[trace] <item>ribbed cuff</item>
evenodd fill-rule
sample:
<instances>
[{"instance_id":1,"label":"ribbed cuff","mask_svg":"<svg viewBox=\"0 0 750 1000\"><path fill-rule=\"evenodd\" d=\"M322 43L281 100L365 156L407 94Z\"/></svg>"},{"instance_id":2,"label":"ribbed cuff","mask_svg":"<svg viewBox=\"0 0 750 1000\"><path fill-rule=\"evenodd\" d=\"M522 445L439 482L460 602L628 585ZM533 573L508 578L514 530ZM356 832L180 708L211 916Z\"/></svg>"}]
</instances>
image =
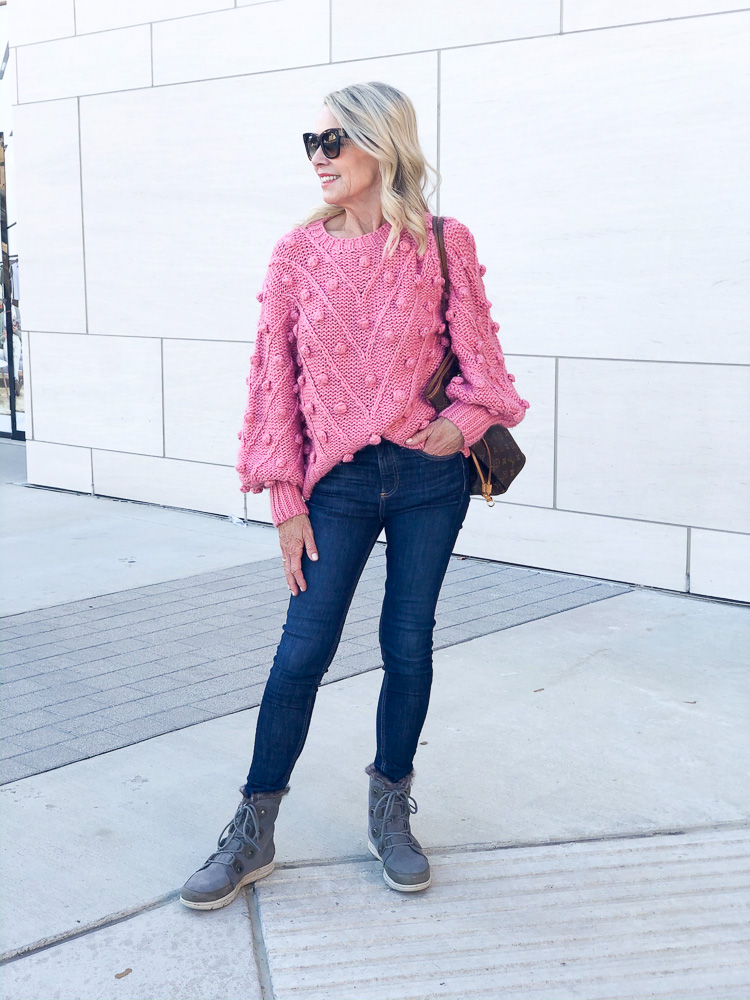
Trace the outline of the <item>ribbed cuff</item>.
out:
<instances>
[{"instance_id":1,"label":"ribbed cuff","mask_svg":"<svg viewBox=\"0 0 750 1000\"><path fill-rule=\"evenodd\" d=\"M274 525L278 527L282 522L296 515L310 512L303 498L300 488L294 484L284 481L274 481L270 489L270 500L272 517Z\"/></svg>"},{"instance_id":2,"label":"ribbed cuff","mask_svg":"<svg viewBox=\"0 0 750 1000\"><path fill-rule=\"evenodd\" d=\"M480 439L486 431L495 421L486 408L478 404L466 403L459 400L453 402L439 412L438 416L444 417L452 421L462 431L464 438L464 453Z\"/></svg>"}]
</instances>

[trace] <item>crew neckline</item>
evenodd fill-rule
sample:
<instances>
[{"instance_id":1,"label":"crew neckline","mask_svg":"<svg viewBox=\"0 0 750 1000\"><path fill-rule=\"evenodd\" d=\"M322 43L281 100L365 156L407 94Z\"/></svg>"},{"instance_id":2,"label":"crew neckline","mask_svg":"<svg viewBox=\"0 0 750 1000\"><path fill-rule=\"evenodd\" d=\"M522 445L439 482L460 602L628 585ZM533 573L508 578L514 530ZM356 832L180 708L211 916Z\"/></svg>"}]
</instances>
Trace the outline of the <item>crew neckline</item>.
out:
<instances>
[{"instance_id":1,"label":"crew neckline","mask_svg":"<svg viewBox=\"0 0 750 1000\"><path fill-rule=\"evenodd\" d=\"M328 246L339 246L357 248L379 242L386 235L392 226L387 220L377 229L369 233L354 237L339 237L331 235L326 229L324 223L327 219L319 219L316 223L319 238Z\"/></svg>"}]
</instances>

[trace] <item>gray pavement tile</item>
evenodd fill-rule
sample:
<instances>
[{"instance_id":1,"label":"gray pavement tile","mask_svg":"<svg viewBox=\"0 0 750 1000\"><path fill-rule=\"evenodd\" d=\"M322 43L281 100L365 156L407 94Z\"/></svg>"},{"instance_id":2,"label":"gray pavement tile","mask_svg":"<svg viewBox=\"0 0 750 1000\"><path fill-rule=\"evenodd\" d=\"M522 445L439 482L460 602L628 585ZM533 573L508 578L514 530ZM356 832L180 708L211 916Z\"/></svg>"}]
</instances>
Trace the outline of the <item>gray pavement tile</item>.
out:
<instances>
[{"instance_id":1,"label":"gray pavement tile","mask_svg":"<svg viewBox=\"0 0 750 1000\"><path fill-rule=\"evenodd\" d=\"M262 665L270 667L275 653L275 647L263 647L258 649L247 651L234 652L219 656L217 648L217 658L210 661L191 671L191 675L205 679L215 676L220 676L251 667ZM203 673L199 673L202 669Z\"/></svg>"},{"instance_id":2,"label":"gray pavement tile","mask_svg":"<svg viewBox=\"0 0 750 1000\"><path fill-rule=\"evenodd\" d=\"M155 703L157 697L163 698L164 696L143 695L142 697L123 703L115 705L103 705L99 703L96 710L88 714L101 720L101 729L111 728L120 724L143 718L147 716L164 710L164 705Z\"/></svg>"},{"instance_id":3,"label":"gray pavement tile","mask_svg":"<svg viewBox=\"0 0 750 1000\"><path fill-rule=\"evenodd\" d=\"M185 687L188 684L195 682L193 677L192 668L184 671L173 671L169 673L145 678L137 682L137 687L141 694L157 694Z\"/></svg>"},{"instance_id":4,"label":"gray pavement tile","mask_svg":"<svg viewBox=\"0 0 750 1000\"><path fill-rule=\"evenodd\" d=\"M30 751L39 749L70 740L71 734L55 724L38 728L10 738L0 740L0 756L5 757L10 757Z\"/></svg>"},{"instance_id":5,"label":"gray pavement tile","mask_svg":"<svg viewBox=\"0 0 750 1000\"><path fill-rule=\"evenodd\" d=\"M88 735L96 732L105 731L107 726L108 718L101 710L101 706L97 706L99 711L95 710L86 714L76 715L68 719L59 718L57 725L64 730L69 734L68 739Z\"/></svg>"},{"instance_id":6,"label":"gray pavement tile","mask_svg":"<svg viewBox=\"0 0 750 1000\"><path fill-rule=\"evenodd\" d=\"M46 708L53 705L57 706L80 697L92 694L96 689L82 681L74 681L69 683L61 683L30 694L3 700L3 713L9 717L26 713L37 708Z\"/></svg>"},{"instance_id":7,"label":"gray pavement tile","mask_svg":"<svg viewBox=\"0 0 750 1000\"><path fill-rule=\"evenodd\" d=\"M0 644L0 654L4 656L8 654L20 652L27 648L28 644L23 641L23 637L19 642L13 639L6 634Z\"/></svg>"},{"instance_id":8,"label":"gray pavement tile","mask_svg":"<svg viewBox=\"0 0 750 1000\"><path fill-rule=\"evenodd\" d=\"M5 784L25 778L41 772L36 766L27 761L23 761L18 757L4 759L0 759L0 784Z\"/></svg>"},{"instance_id":9,"label":"gray pavement tile","mask_svg":"<svg viewBox=\"0 0 750 1000\"><path fill-rule=\"evenodd\" d=\"M68 646L57 640L53 642L48 641L42 644L16 652L4 654L2 659L5 666L15 666L35 662L54 655L61 654L69 654L70 650Z\"/></svg>"},{"instance_id":10,"label":"gray pavement tile","mask_svg":"<svg viewBox=\"0 0 750 1000\"><path fill-rule=\"evenodd\" d=\"M0 759L10 759L34 748L29 746L27 742L20 737L3 735L2 740L0 740Z\"/></svg>"},{"instance_id":11,"label":"gray pavement tile","mask_svg":"<svg viewBox=\"0 0 750 1000\"><path fill-rule=\"evenodd\" d=\"M140 699L150 693L135 685L133 686L117 687L101 691L101 692L90 696L91 700L99 702L103 706L113 706Z\"/></svg>"},{"instance_id":12,"label":"gray pavement tile","mask_svg":"<svg viewBox=\"0 0 750 1000\"><path fill-rule=\"evenodd\" d=\"M240 630L224 630L193 637L194 649L203 651L207 654L212 651L216 651L216 655L222 655L223 650L229 650L233 653L245 651L249 652L258 649L264 648L272 644L277 646L280 636L281 622L277 629L265 630L253 633L253 629L247 626ZM224 655L231 655L228 651Z\"/></svg>"},{"instance_id":13,"label":"gray pavement tile","mask_svg":"<svg viewBox=\"0 0 750 1000\"><path fill-rule=\"evenodd\" d=\"M189 645L192 636L213 632L214 626L202 617L195 621L177 626L171 626L164 629L160 634L163 639L167 641L177 641L184 642L185 645Z\"/></svg>"},{"instance_id":14,"label":"gray pavement tile","mask_svg":"<svg viewBox=\"0 0 750 1000\"><path fill-rule=\"evenodd\" d=\"M102 701L91 697L86 697L56 704L54 710L59 717L61 728L68 728L68 721L81 717L101 715L104 711ZM121 715L125 712L124 706L115 706L111 711L120 711ZM105 728L104 723L98 728ZM117 721L125 721L119 717ZM105 714L104 718L109 718Z\"/></svg>"},{"instance_id":15,"label":"gray pavement tile","mask_svg":"<svg viewBox=\"0 0 750 1000\"><path fill-rule=\"evenodd\" d=\"M28 679L34 676L33 669L31 673L28 664L22 664L10 667L3 665L0 669L0 682L8 682ZM2 662L0 656L0 663Z\"/></svg>"},{"instance_id":16,"label":"gray pavement tile","mask_svg":"<svg viewBox=\"0 0 750 1000\"><path fill-rule=\"evenodd\" d=\"M0 692L3 698L11 698L22 695L31 694L48 686L48 682L43 679L45 675L41 675L42 680L39 676L15 680L4 678L0 687Z\"/></svg>"},{"instance_id":17,"label":"gray pavement tile","mask_svg":"<svg viewBox=\"0 0 750 1000\"><path fill-rule=\"evenodd\" d=\"M264 683L260 683L241 690L231 692L196 702L194 707L201 709L209 713L209 717L215 717L236 712L259 705L263 694Z\"/></svg>"},{"instance_id":18,"label":"gray pavement tile","mask_svg":"<svg viewBox=\"0 0 750 1000\"><path fill-rule=\"evenodd\" d=\"M10 640L11 641L24 634L18 627L9 624L9 619L5 618L0 631L0 649L6 640Z\"/></svg>"},{"instance_id":19,"label":"gray pavement tile","mask_svg":"<svg viewBox=\"0 0 750 1000\"><path fill-rule=\"evenodd\" d=\"M30 678L47 674L54 674L78 665L91 657L86 656L87 651L72 650L37 660L31 660L14 668L9 668L6 663L3 668L3 677L8 669L14 669L14 679L23 676ZM97 653L95 659L105 654Z\"/></svg>"},{"instance_id":20,"label":"gray pavement tile","mask_svg":"<svg viewBox=\"0 0 750 1000\"><path fill-rule=\"evenodd\" d=\"M357 622L350 623L347 619L341 638L352 638L366 636L370 637L371 641L378 642L379 618L379 610L377 614L369 619L362 619Z\"/></svg>"},{"instance_id":21,"label":"gray pavement tile","mask_svg":"<svg viewBox=\"0 0 750 1000\"><path fill-rule=\"evenodd\" d=\"M336 654L345 657L363 650L368 651L372 649L373 645L377 645L377 641L373 642L371 638L365 637L361 639L356 637L342 637L338 646Z\"/></svg>"},{"instance_id":22,"label":"gray pavement tile","mask_svg":"<svg viewBox=\"0 0 750 1000\"><path fill-rule=\"evenodd\" d=\"M25 769L27 775L48 771L81 759L80 751L74 746L75 741L59 743L52 746L29 752L17 756L11 759Z\"/></svg>"},{"instance_id":23,"label":"gray pavement tile","mask_svg":"<svg viewBox=\"0 0 750 1000\"><path fill-rule=\"evenodd\" d=\"M197 724L215 717L215 713L197 706L185 706L173 711L158 713L128 723L124 725L113 725L108 731L120 739L128 739L131 744L184 727Z\"/></svg>"},{"instance_id":24,"label":"gray pavement tile","mask_svg":"<svg viewBox=\"0 0 750 1000\"><path fill-rule=\"evenodd\" d=\"M153 660L146 663L137 664L114 671L90 676L88 681L100 692L112 690L122 686L137 686L144 680L181 671L185 671L201 665L207 660L204 656L197 656L182 655L177 658L168 657L163 660Z\"/></svg>"},{"instance_id":25,"label":"gray pavement tile","mask_svg":"<svg viewBox=\"0 0 750 1000\"><path fill-rule=\"evenodd\" d=\"M70 665L74 668L76 674L81 677L97 677L103 674L109 674L127 667L138 667L145 663L151 663L159 659L159 655L151 644L144 649L137 649L127 653L120 653L120 643L107 643L100 649L109 648L109 655L98 656L94 659L82 660Z\"/></svg>"},{"instance_id":26,"label":"gray pavement tile","mask_svg":"<svg viewBox=\"0 0 750 1000\"><path fill-rule=\"evenodd\" d=\"M340 657L336 656L329 667L323 679L322 684L328 684L350 676L354 676L367 670L377 669L382 666L382 657L379 649L365 650Z\"/></svg>"},{"instance_id":27,"label":"gray pavement tile","mask_svg":"<svg viewBox=\"0 0 750 1000\"><path fill-rule=\"evenodd\" d=\"M69 736L69 746L77 752L76 760L82 759L124 747L133 742L131 738L123 733L115 733L111 731L101 730L85 734L78 734L72 740Z\"/></svg>"},{"instance_id":28,"label":"gray pavement tile","mask_svg":"<svg viewBox=\"0 0 750 1000\"><path fill-rule=\"evenodd\" d=\"M33 711L10 718L3 718L0 722L0 738L22 734L49 725L55 725L60 723L62 717L48 710L38 709Z\"/></svg>"}]
</instances>

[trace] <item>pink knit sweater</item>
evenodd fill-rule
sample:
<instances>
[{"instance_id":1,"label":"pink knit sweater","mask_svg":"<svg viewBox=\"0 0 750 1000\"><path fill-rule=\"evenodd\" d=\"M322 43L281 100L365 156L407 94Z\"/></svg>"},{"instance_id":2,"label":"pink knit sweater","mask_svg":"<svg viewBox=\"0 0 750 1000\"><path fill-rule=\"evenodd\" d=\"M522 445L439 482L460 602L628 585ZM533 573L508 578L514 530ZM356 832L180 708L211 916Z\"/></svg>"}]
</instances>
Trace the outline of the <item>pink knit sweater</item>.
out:
<instances>
[{"instance_id":1,"label":"pink knit sweater","mask_svg":"<svg viewBox=\"0 0 750 1000\"><path fill-rule=\"evenodd\" d=\"M495 422L511 428L522 420L529 403L519 397L508 374L483 282L486 267L478 263L474 237L463 223L445 216L444 233L451 291L446 316L450 326L450 341L440 311L442 285L439 252L432 233L430 212L425 213L429 245L426 255L418 257L415 238L403 232L393 258L380 259L391 227L387 222L371 234L343 239L328 234L322 220L291 230L276 242L258 300L262 303L255 348L250 360L247 401L236 468L243 492L269 490L274 525L308 510L306 503L316 482L338 463L351 461L356 451L383 438L408 448L404 441L435 418L438 412L423 396L423 388L440 363L451 341L462 372L446 387L451 404L439 413L457 425L464 435L463 455Z\"/></svg>"}]
</instances>

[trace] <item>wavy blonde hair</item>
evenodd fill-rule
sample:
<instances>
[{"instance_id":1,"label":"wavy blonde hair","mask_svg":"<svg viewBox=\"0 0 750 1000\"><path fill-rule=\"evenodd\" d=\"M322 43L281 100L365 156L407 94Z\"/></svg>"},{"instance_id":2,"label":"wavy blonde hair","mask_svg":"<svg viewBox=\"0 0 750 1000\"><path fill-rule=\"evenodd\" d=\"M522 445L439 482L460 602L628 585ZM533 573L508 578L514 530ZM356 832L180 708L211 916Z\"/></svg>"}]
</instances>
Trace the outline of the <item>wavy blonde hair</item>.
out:
<instances>
[{"instance_id":1,"label":"wavy blonde hair","mask_svg":"<svg viewBox=\"0 0 750 1000\"><path fill-rule=\"evenodd\" d=\"M392 227L383 251L383 259L395 252L402 231L406 230L416 239L418 255L424 255L429 245L424 215L429 209L424 191L428 183L428 169L436 176L429 195L433 195L440 183L440 174L427 161L419 143L416 112L410 98L395 87L378 81L350 85L327 94L322 100L346 131L351 141L379 161L381 180L381 206L384 218ZM326 203L320 206L297 224L304 228L320 219L334 218L345 211L344 207Z\"/></svg>"}]
</instances>

